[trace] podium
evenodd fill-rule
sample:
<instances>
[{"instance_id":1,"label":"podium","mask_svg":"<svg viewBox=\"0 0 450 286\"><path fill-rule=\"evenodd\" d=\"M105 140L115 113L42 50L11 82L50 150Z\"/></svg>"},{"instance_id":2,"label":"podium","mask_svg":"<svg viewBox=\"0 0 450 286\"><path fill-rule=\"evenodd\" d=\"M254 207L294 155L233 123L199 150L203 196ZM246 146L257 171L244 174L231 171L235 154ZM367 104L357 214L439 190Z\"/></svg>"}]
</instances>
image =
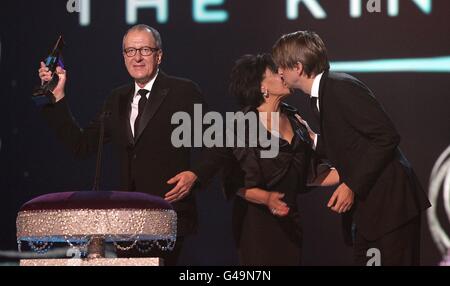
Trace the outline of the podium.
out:
<instances>
[{"instance_id":1,"label":"podium","mask_svg":"<svg viewBox=\"0 0 450 286\"><path fill-rule=\"evenodd\" d=\"M161 257L127 258L113 258L105 256L105 245L109 244L123 251L136 249L143 253L147 253L156 248L162 251L172 251L176 243L177 221L177 216L171 205L160 197L134 192L96 191L80 191L49 194L38 197L29 201L22 206L17 216L16 224L17 228L17 239L19 252L26 243L33 251L41 254L38 259L22 259L19 265L28 266L91 266L112 265L123 266L129 265L136 266L155 266L164 265ZM56 259L45 255L56 244L68 246L68 257Z\"/></svg>"},{"instance_id":2,"label":"podium","mask_svg":"<svg viewBox=\"0 0 450 286\"><path fill-rule=\"evenodd\" d=\"M41 266L161 266L164 264L160 258L103 258L83 259L73 258L71 259L25 259L20 261L20 266L34 266L32 267Z\"/></svg>"}]
</instances>

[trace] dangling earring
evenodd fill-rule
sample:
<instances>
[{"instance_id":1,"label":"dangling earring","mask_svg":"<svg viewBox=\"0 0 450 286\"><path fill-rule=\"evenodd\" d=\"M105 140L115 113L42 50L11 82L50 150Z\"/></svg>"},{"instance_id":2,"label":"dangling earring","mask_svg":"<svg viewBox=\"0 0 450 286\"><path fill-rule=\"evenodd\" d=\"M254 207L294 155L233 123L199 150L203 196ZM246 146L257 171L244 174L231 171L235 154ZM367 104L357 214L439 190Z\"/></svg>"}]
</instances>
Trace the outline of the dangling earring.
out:
<instances>
[{"instance_id":1,"label":"dangling earring","mask_svg":"<svg viewBox=\"0 0 450 286\"><path fill-rule=\"evenodd\" d=\"M269 97L268 90L265 90L263 94L264 97L267 98Z\"/></svg>"}]
</instances>

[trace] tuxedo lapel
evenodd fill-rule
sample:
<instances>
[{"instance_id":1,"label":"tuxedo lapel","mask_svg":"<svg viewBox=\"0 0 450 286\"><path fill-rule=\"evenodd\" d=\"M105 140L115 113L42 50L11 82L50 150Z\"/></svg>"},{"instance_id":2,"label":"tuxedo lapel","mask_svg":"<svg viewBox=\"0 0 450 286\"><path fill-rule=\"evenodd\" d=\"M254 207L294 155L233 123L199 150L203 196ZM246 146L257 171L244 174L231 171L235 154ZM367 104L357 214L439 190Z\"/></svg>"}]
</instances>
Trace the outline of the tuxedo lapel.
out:
<instances>
[{"instance_id":1,"label":"tuxedo lapel","mask_svg":"<svg viewBox=\"0 0 450 286\"><path fill-rule=\"evenodd\" d=\"M127 142L132 145L134 143L133 140L133 136L130 124L131 104L134 93L134 85L130 85L130 88L128 89L124 93L120 95L119 110L119 117L120 115L119 121L122 125L125 131Z\"/></svg>"},{"instance_id":2,"label":"tuxedo lapel","mask_svg":"<svg viewBox=\"0 0 450 286\"><path fill-rule=\"evenodd\" d=\"M156 79L153 87L149 96L149 99L146 105L140 121L139 127L137 131L135 129L135 134L134 142L136 143L139 139L142 134L144 129L155 114L162 103L166 97L169 91L169 87L165 85L166 81L166 75L160 71Z\"/></svg>"}]
</instances>

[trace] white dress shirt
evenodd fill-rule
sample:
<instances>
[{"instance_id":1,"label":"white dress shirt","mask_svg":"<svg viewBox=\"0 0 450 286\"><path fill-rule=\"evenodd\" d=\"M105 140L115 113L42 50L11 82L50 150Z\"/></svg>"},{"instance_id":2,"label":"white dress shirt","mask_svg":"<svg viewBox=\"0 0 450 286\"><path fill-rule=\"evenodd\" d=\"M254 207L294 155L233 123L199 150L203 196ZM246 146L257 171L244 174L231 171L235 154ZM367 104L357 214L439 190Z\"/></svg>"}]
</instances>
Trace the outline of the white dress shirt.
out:
<instances>
[{"instance_id":1,"label":"white dress shirt","mask_svg":"<svg viewBox=\"0 0 450 286\"><path fill-rule=\"evenodd\" d=\"M315 77L312 85L310 97L314 97L318 99L316 101L317 107L317 109L320 113L319 102L319 92L320 82L323 75L323 72L322 72ZM313 148L315 150L317 146L317 144L318 136L316 135L314 139Z\"/></svg>"},{"instance_id":2,"label":"white dress shirt","mask_svg":"<svg viewBox=\"0 0 450 286\"><path fill-rule=\"evenodd\" d=\"M314 78L313 84L311 89L311 93L310 97L314 97L317 98L316 104L317 102L317 108L319 111L320 113L319 102L319 92L320 82L323 75L323 72L319 74Z\"/></svg>"},{"instance_id":3,"label":"white dress shirt","mask_svg":"<svg viewBox=\"0 0 450 286\"><path fill-rule=\"evenodd\" d=\"M142 88L141 89L135 81L135 87L133 99L131 105L130 124L133 135L133 137L135 132L134 129L135 121L138 115L139 108L138 104L141 97L141 96L138 92L139 90L144 89L148 90L149 91L146 95L147 99L148 99L155 81L158 75L158 71L157 74L152 79Z\"/></svg>"}]
</instances>

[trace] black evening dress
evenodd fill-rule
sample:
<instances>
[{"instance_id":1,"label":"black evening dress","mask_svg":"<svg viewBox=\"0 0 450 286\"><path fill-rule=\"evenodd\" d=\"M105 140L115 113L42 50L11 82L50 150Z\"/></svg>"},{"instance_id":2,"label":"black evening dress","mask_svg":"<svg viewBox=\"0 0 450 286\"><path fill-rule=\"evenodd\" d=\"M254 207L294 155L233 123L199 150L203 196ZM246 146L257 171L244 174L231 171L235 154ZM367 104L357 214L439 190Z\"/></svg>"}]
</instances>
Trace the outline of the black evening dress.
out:
<instances>
[{"instance_id":1,"label":"black evening dress","mask_svg":"<svg viewBox=\"0 0 450 286\"><path fill-rule=\"evenodd\" d=\"M259 147L239 147L233 148L233 153L236 160L236 165L225 169L224 182L224 190L227 195L234 194L242 187L248 188L257 187L273 192L285 193L283 200L290 208L289 214L284 217L279 217L272 214L267 206L249 202L235 195L232 224L234 237L237 245L241 265L263 266L301 265L302 230L300 213L297 204L297 195L305 190L308 177L315 176L315 157L311 148L311 142L306 127L295 117L297 110L289 105L282 103L281 112L287 114L295 135L290 143L279 137L279 155L273 158L261 158L260 153L265 148ZM243 113L251 111L257 112L256 109L246 108ZM277 136L268 133L268 136Z\"/></svg>"}]
</instances>

